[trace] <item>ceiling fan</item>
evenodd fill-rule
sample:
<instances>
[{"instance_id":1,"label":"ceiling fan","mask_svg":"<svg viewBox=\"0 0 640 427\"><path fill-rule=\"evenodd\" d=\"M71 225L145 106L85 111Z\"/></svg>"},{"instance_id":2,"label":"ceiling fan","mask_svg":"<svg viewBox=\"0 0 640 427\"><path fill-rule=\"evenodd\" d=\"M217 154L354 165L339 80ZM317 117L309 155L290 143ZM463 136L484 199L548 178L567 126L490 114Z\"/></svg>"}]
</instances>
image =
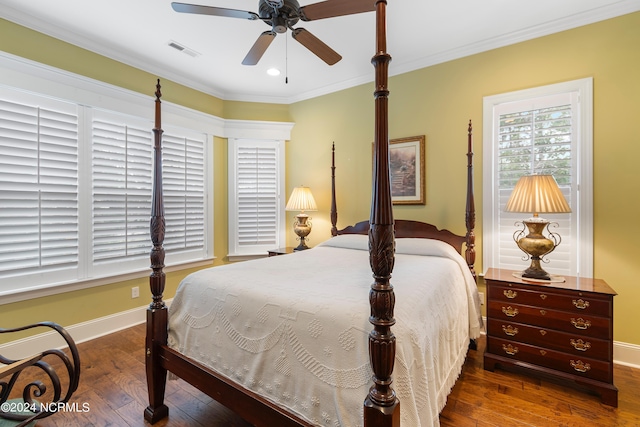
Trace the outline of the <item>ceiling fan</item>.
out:
<instances>
[{"instance_id":1,"label":"ceiling fan","mask_svg":"<svg viewBox=\"0 0 640 427\"><path fill-rule=\"evenodd\" d=\"M242 62L243 65L256 65L278 33L285 33L289 28L292 32L292 37L329 65L333 65L342 59L340 55L306 29L293 27L299 20L308 21L361 13L375 10L375 0L328 0L300 7L297 0L259 0L258 13L233 9L173 2L172 7L176 12L209 15L254 20L261 20L271 26L271 30L263 32L258 38Z\"/></svg>"}]
</instances>

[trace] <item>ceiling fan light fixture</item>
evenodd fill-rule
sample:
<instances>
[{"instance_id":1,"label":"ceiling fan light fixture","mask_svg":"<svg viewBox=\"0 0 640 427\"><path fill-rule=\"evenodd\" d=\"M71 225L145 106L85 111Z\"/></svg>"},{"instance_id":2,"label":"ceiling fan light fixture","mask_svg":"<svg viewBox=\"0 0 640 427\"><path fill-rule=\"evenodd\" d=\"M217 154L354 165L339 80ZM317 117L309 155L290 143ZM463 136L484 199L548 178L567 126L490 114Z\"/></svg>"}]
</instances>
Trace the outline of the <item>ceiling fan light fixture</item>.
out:
<instances>
[{"instance_id":1,"label":"ceiling fan light fixture","mask_svg":"<svg viewBox=\"0 0 640 427\"><path fill-rule=\"evenodd\" d=\"M279 34L284 34L287 30L287 21L284 17L280 16L275 16L277 17L272 18L272 27L273 31Z\"/></svg>"},{"instance_id":2,"label":"ceiling fan light fixture","mask_svg":"<svg viewBox=\"0 0 640 427\"><path fill-rule=\"evenodd\" d=\"M270 68L267 70L267 74L271 76L279 76L281 73L279 69L275 68Z\"/></svg>"}]
</instances>

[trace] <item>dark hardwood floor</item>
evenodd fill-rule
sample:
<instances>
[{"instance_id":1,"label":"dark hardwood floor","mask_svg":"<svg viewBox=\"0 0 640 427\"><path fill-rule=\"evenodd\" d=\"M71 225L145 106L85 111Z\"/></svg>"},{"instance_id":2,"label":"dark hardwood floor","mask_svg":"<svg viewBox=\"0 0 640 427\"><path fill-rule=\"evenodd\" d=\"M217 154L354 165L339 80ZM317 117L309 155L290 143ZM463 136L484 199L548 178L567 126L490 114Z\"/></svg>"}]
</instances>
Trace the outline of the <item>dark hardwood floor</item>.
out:
<instances>
[{"instance_id":1,"label":"dark hardwood floor","mask_svg":"<svg viewBox=\"0 0 640 427\"><path fill-rule=\"evenodd\" d=\"M461 376L449 397L447 404L440 416L441 425L446 427L487 426L581 426L640 426L640 370L615 365L615 383L619 390L619 408L612 408L601 404L597 396L558 384L518 373L499 370L488 372L482 369L482 355L484 348L484 339L480 339L478 351L470 350ZM38 422L39 427L62 426L144 426L143 413L147 400L144 366L144 325L140 325L79 345L82 362L80 386L71 401L89 405L88 412L61 412ZM170 417L155 424L159 427L190 426L217 427L249 426L246 422L199 391L181 380L168 382L166 402L170 409Z\"/></svg>"}]
</instances>

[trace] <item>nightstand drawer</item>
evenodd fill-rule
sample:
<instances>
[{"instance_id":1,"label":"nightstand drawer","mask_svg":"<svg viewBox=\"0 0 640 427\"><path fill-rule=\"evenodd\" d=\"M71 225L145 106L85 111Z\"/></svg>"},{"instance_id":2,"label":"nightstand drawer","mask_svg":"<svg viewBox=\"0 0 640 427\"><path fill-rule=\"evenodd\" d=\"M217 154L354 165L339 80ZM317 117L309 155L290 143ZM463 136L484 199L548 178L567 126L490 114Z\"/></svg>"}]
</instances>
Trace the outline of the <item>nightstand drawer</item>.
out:
<instances>
[{"instance_id":1,"label":"nightstand drawer","mask_svg":"<svg viewBox=\"0 0 640 427\"><path fill-rule=\"evenodd\" d=\"M538 327L514 322L504 321L496 319L489 319L487 323L487 335L499 338L526 343L536 346L552 349L582 357L585 357L602 360L609 360L612 349L610 340L606 340L583 336L571 333L561 332L551 329Z\"/></svg>"},{"instance_id":2,"label":"nightstand drawer","mask_svg":"<svg viewBox=\"0 0 640 427\"><path fill-rule=\"evenodd\" d=\"M612 315L612 304L608 298L594 294L583 292L584 293L568 292L564 293L558 290L554 289L545 290L543 285L536 287L539 289L533 290L523 288L519 285L515 285L499 286L495 285L490 287L488 295L489 300L497 300L519 304L537 306L583 314L602 316L608 317Z\"/></svg>"},{"instance_id":3,"label":"nightstand drawer","mask_svg":"<svg viewBox=\"0 0 640 427\"><path fill-rule=\"evenodd\" d=\"M611 322L609 318L583 315L531 306L522 305L499 301L490 301L487 309L489 318L498 319L502 321L510 321L563 331L577 334L605 339L611 339Z\"/></svg>"},{"instance_id":4,"label":"nightstand drawer","mask_svg":"<svg viewBox=\"0 0 640 427\"><path fill-rule=\"evenodd\" d=\"M612 367L611 363L584 357L580 357L539 347L518 342L489 337L487 341L487 348L489 352L519 361L528 363L575 375L600 381L612 382Z\"/></svg>"}]
</instances>

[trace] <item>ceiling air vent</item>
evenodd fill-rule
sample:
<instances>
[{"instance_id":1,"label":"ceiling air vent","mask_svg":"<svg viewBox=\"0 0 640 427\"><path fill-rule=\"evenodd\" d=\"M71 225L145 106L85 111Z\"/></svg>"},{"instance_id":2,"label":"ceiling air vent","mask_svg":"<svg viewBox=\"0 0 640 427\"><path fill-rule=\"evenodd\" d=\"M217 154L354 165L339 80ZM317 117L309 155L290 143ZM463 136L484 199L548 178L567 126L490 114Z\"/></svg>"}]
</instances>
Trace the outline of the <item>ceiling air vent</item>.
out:
<instances>
[{"instance_id":1,"label":"ceiling air vent","mask_svg":"<svg viewBox=\"0 0 640 427\"><path fill-rule=\"evenodd\" d=\"M168 46L173 48L192 57L196 57L201 55L197 52L181 44L174 41L169 41Z\"/></svg>"}]
</instances>

